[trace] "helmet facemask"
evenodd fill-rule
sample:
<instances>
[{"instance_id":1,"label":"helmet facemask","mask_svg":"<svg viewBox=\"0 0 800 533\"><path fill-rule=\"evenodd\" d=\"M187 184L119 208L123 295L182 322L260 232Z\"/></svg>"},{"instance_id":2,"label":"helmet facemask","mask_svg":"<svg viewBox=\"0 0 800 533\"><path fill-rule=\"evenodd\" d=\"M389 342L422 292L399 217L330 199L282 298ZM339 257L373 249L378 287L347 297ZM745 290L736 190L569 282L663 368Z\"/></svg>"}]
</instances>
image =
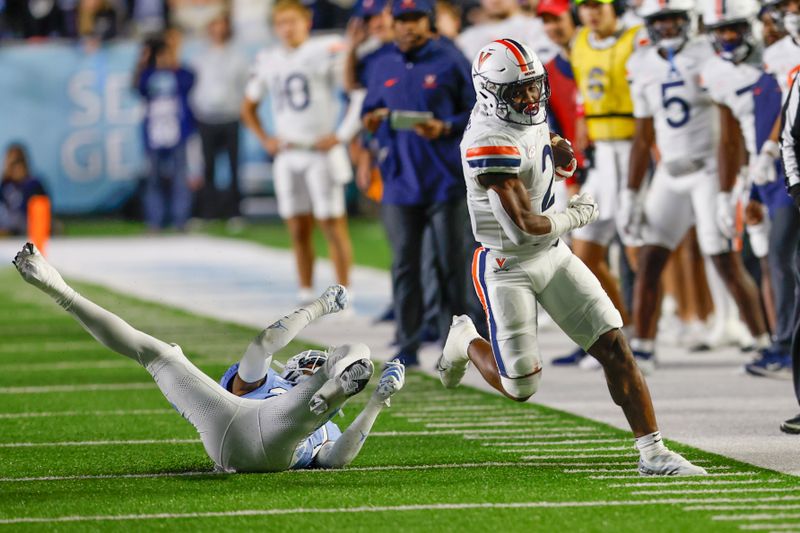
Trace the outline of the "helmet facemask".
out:
<instances>
[{"instance_id":1,"label":"helmet facemask","mask_svg":"<svg viewBox=\"0 0 800 533\"><path fill-rule=\"evenodd\" d=\"M738 64L745 60L750 54L754 48L754 44L750 24L747 20L738 20L721 23L708 28L712 31L712 42L715 49L721 58L734 64ZM725 30L736 32L738 37L734 40L723 40L721 33Z\"/></svg>"},{"instance_id":2,"label":"helmet facemask","mask_svg":"<svg viewBox=\"0 0 800 533\"><path fill-rule=\"evenodd\" d=\"M662 11L646 18L646 27L650 38L654 45L671 55L677 53L684 45L688 41L691 25L688 12L681 10L675 10L673 11Z\"/></svg>"},{"instance_id":3,"label":"helmet facemask","mask_svg":"<svg viewBox=\"0 0 800 533\"><path fill-rule=\"evenodd\" d=\"M316 373L325 363L328 357L328 352L317 350L308 350L294 356L287 361L282 373L281 377L290 382L297 384L307 379Z\"/></svg>"},{"instance_id":4,"label":"helmet facemask","mask_svg":"<svg viewBox=\"0 0 800 533\"><path fill-rule=\"evenodd\" d=\"M504 121L527 126L542 124L546 121L546 106L551 94L547 73L543 72L542 74L510 83L500 84L492 82L484 78L482 89L494 96L495 103L494 110L496 116Z\"/></svg>"}]
</instances>

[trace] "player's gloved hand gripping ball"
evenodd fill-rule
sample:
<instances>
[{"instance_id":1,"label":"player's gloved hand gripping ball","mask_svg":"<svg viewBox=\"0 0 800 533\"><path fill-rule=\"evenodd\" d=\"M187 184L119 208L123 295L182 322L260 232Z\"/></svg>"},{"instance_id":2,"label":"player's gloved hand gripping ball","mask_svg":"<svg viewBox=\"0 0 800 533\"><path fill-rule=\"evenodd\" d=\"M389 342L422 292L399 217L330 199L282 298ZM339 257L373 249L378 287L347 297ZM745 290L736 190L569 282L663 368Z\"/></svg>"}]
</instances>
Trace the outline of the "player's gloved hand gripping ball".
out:
<instances>
[{"instance_id":1,"label":"player's gloved hand gripping ball","mask_svg":"<svg viewBox=\"0 0 800 533\"><path fill-rule=\"evenodd\" d=\"M551 145L553 153L553 158L555 166L555 177L556 181L561 181L570 177L574 174L578 166L571 143L566 139L558 135L554 135L551 139Z\"/></svg>"}]
</instances>

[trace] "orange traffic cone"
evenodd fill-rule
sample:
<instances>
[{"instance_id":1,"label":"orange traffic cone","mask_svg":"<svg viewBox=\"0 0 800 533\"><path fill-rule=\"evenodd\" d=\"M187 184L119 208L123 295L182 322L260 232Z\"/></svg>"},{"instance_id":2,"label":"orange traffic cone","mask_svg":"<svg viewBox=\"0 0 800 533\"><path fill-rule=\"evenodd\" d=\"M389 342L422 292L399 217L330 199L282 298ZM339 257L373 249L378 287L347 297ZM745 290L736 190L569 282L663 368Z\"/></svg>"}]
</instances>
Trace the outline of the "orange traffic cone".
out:
<instances>
[{"instance_id":1,"label":"orange traffic cone","mask_svg":"<svg viewBox=\"0 0 800 533\"><path fill-rule=\"evenodd\" d=\"M35 195L30 198L28 204L28 235L29 239L40 251L44 255L46 255L46 248L51 232L51 204L49 198L44 195Z\"/></svg>"}]
</instances>

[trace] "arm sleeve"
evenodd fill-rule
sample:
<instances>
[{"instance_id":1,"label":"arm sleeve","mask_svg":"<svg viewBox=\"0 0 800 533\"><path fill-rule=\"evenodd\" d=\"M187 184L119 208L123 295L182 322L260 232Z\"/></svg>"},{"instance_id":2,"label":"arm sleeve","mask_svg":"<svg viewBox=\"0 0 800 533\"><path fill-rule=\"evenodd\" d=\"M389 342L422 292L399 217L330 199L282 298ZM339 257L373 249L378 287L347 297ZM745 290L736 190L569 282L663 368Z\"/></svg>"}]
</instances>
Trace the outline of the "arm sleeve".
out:
<instances>
[{"instance_id":1,"label":"arm sleeve","mask_svg":"<svg viewBox=\"0 0 800 533\"><path fill-rule=\"evenodd\" d=\"M649 118L653 116L653 111L647 99L645 91L646 87L643 81L630 73L636 72L636 69L642 67L634 54L629 60L627 64L628 77L628 81L630 88L630 93L633 104L633 114L635 118Z\"/></svg>"},{"instance_id":2,"label":"arm sleeve","mask_svg":"<svg viewBox=\"0 0 800 533\"><path fill-rule=\"evenodd\" d=\"M376 82L374 70L373 68L368 84L364 100L361 109L361 117L372 111L386 106L384 102L380 84Z\"/></svg>"},{"instance_id":3,"label":"arm sleeve","mask_svg":"<svg viewBox=\"0 0 800 533\"><path fill-rule=\"evenodd\" d=\"M359 453L384 404L371 397L364 409L338 439L326 442L315 457L314 466L321 468L341 468L351 463Z\"/></svg>"},{"instance_id":4,"label":"arm sleeve","mask_svg":"<svg viewBox=\"0 0 800 533\"><path fill-rule=\"evenodd\" d=\"M474 178L483 174L507 174L518 175L522 164L522 151L516 141L509 136L494 134L478 136L463 147L463 157L468 175Z\"/></svg>"},{"instance_id":5,"label":"arm sleeve","mask_svg":"<svg viewBox=\"0 0 800 533\"><path fill-rule=\"evenodd\" d=\"M358 134L361 129L360 113L367 93L366 89L357 89L350 92L348 96L349 100L347 109L343 118L336 132L336 136L339 141L344 143L348 142Z\"/></svg>"},{"instance_id":6,"label":"arm sleeve","mask_svg":"<svg viewBox=\"0 0 800 533\"><path fill-rule=\"evenodd\" d=\"M800 136L800 121L798 121L798 114L800 114L800 88L798 88L798 77L796 76L793 81L786 103L783 110L783 126L781 132L781 153L785 174L787 187L800 183L800 167L798 161L798 139Z\"/></svg>"}]
</instances>

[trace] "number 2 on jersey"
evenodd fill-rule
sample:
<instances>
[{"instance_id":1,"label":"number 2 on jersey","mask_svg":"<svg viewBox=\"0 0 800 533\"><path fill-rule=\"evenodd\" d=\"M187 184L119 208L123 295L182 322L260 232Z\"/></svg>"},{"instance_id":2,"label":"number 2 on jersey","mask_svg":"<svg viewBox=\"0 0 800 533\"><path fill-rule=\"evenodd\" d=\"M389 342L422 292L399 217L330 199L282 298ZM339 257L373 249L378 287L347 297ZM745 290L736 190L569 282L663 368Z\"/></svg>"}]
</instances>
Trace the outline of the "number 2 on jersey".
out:
<instances>
[{"instance_id":1,"label":"number 2 on jersey","mask_svg":"<svg viewBox=\"0 0 800 533\"><path fill-rule=\"evenodd\" d=\"M662 103L664 110L671 114L674 114L673 109L677 109L679 113L679 117L667 116L667 123L674 128L678 128L686 124L690 117L690 106L688 102L679 96L671 95L667 94L672 89L684 86L685 82L681 80L664 83L661 87Z\"/></svg>"},{"instance_id":2,"label":"number 2 on jersey","mask_svg":"<svg viewBox=\"0 0 800 533\"><path fill-rule=\"evenodd\" d=\"M541 212L543 213L549 209L555 202L555 196L552 192L552 189L554 181L554 163L551 145L544 145L542 152L542 173L545 174L548 166L548 161L550 162L551 176L547 190L543 198L541 206Z\"/></svg>"}]
</instances>

